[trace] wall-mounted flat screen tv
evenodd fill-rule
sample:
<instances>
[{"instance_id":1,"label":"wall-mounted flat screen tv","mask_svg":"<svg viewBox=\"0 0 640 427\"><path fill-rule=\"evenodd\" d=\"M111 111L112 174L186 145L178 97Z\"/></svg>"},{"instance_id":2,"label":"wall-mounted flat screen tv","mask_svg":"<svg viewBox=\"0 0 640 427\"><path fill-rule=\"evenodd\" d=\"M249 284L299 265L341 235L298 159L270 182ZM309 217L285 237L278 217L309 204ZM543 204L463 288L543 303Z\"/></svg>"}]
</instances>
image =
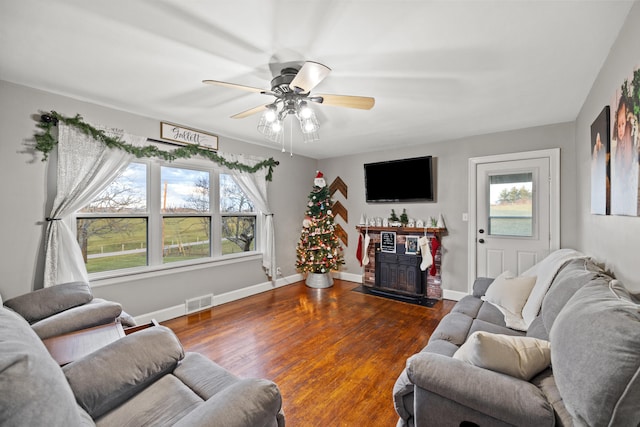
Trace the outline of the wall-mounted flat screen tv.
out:
<instances>
[{"instance_id":1,"label":"wall-mounted flat screen tv","mask_svg":"<svg viewBox=\"0 0 640 427\"><path fill-rule=\"evenodd\" d=\"M432 156L420 157L372 163L364 164L366 199L367 203L419 202L434 201L434 185L432 165Z\"/></svg>"}]
</instances>

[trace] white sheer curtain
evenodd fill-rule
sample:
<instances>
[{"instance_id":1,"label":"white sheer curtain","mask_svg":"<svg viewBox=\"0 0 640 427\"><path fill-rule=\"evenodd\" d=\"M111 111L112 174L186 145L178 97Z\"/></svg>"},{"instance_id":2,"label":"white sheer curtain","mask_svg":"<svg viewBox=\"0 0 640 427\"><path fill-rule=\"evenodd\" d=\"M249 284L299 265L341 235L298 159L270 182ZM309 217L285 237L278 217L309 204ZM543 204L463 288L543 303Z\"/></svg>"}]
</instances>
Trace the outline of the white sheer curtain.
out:
<instances>
[{"instance_id":1,"label":"white sheer curtain","mask_svg":"<svg viewBox=\"0 0 640 427\"><path fill-rule=\"evenodd\" d=\"M258 250L263 253L263 267L266 273L269 277L274 278L276 269L275 238L273 219L273 214L270 209L268 200L266 176L268 172L268 168L262 168L254 173L245 172L233 169L225 169L225 172L233 176L238 184L245 193L255 203L255 207L262 213L264 219L260 232L260 237L258 241L259 246ZM249 166L252 166L266 159L241 154L217 153L231 163L236 161Z\"/></svg>"},{"instance_id":2,"label":"white sheer curtain","mask_svg":"<svg viewBox=\"0 0 640 427\"><path fill-rule=\"evenodd\" d=\"M72 214L90 202L126 168L133 156L121 150L108 148L102 143L72 127L58 123L58 143L57 192L48 220L45 251L44 287L47 287L73 281L88 281L88 276L80 248L76 241ZM130 144L142 146L147 142L145 138L117 133L119 137ZM117 135L105 131L110 137Z\"/></svg>"}]
</instances>

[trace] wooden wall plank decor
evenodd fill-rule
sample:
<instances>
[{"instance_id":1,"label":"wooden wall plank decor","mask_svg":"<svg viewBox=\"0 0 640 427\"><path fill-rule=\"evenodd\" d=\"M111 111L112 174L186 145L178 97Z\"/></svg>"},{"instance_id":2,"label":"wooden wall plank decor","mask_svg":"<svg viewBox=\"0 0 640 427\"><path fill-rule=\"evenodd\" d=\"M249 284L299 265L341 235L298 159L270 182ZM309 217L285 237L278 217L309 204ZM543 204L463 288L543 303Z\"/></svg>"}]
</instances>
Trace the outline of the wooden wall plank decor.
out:
<instances>
[{"instance_id":1,"label":"wooden wall plank decor","mask_svg":"<svg viewBox=\"0 0 640 427\"><path fill-rule=\"evenodd\" d=\"M333 197L337 191L340 191L347 200L348 196L348 186L338 175L329 186L330 194ZM335 201L331 207L334 217L339 216L348 224L348 211L340 201ZM348 246L348 234L340 224L337 224L335 228L336 235L341 239L345 246Z\"/></svg>"},{"instance_id":2,"label":"wooden wall plank decor","mask_svg":"<svg viewBox=\"0 0 640 427\"><path fill-rule=\"evenodd\" d=\"M346 246L348 246L348 234L340 224L335 225L335 233L345 245Z\"/></svg>"},{"instance_id":3,"label":"wooden wall plank decor","mask_svg":"<svg viewBox=\"0 0 640 427\"><path fill-rule=\"evenodd\" d=\"M336 191L340 191L344 196L346 198L348 198L348 187L340 177L336 177L329 187L331 196L333 196L334 195Z\"/></svg>"},{"instance_id":4,"label":"wooden wall plank decor","mask_svg":"<svg viewBox=\"0 0 640 427\"><path fill-rule=\"evenodd\" d=\"M335 201L332 206L331 208L334 215L334 217L339 216L343 218L346 223L348 223L348 211L340 201Z\"/></svg>"}]
</instances>

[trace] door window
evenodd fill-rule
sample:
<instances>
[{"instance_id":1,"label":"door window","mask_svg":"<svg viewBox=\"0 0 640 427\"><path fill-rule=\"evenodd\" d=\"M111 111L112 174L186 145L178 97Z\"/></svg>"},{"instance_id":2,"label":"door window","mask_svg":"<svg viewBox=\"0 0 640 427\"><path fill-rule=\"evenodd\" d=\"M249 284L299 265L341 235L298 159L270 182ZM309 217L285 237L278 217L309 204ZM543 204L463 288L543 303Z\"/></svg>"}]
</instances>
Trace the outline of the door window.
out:
<instances>
[{"instance_id":1,"label":"door window","mask_svg":"<svg viewBox=\"0 0 640 427\"><path fill-rule=\"evenodd\" d=\"M533 213L534 209L533 202L533 175L530 171L525 173L514 173L493 175L489 176L489 234L493 236L533 237Z\"/></svg>"}]
</instances>

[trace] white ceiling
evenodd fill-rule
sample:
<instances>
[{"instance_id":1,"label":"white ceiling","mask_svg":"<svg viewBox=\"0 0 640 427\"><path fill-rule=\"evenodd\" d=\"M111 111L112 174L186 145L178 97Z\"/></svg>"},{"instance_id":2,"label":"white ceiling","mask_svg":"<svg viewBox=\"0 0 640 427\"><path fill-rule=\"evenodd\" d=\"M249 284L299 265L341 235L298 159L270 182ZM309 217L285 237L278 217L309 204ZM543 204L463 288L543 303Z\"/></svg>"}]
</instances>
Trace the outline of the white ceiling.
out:
<instances>
[{"instance_id":1,"label":"white ceiling","mask_svg":"<svg viewBox=\"0 0 640 427\"><path fill-rule=\"evenodd\" d=\"M580 109L634 1L600 0L591 1L517 0L490 1L330 0L238 0L218 1L120 0L98 1L76 0L2 0L0 7L0 79L195 128L255 144L273 146L256 131L259 114L243 119L230 119L231 115L273 100L265 95L203 84L205 78L270 89L269 82L285 63L313 60L331 67L333 72L312 92L376 97L375 107L368 111L313 104L321 125L320 141L304 144L297 128L293 132L294 153L317 158L325 158L574 120Z\"/></svg>"}]
</instances>

